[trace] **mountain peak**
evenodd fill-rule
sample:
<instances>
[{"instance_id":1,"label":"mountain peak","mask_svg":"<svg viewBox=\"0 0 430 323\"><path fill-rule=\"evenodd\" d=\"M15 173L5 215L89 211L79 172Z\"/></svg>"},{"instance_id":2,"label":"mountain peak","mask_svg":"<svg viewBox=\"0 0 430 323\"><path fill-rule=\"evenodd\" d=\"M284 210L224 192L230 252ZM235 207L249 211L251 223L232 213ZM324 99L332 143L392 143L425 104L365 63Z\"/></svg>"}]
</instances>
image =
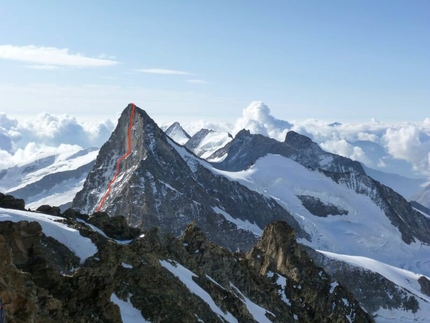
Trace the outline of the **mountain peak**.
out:
<instances>
[{"instance_id":1,"label":"mountain peak","mask_svg":"<svg viewBox=\"0 0 430 323\"><path fill-rule=\"evenodd\" d=\"M172 139L181 145L183 145L187 143L191 137L190 136L182 127L179 122L175 122L169 126L165 131L166 134Z\"/></svg>"},{"instance_id":2,"label":"mountain peak","mask_svg":"<svg viewBox=\"0 0 430 323\"><path fill-rule=\"evenodd\" d=\"M318 144L314 142L308 137L298 133L294 131L288 131L286 135L286 137L284 143L293 148L302 150L312 148L310 149L315 149L315 151L322 151L322 150L318 145Z\"/></svg>"}]
</instances>

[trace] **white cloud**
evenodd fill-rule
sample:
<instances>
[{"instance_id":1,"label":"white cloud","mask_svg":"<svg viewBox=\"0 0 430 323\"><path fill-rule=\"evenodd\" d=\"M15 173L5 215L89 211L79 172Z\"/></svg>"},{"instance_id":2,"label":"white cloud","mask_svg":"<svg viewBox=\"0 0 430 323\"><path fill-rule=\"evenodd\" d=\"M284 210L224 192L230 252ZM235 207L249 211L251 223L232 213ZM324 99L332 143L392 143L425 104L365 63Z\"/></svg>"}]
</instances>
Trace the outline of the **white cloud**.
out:
<instances>
[{"instance_id":1,"label":"white cloud","mask_svg":"<svg viewBox=\"0 0 430 323\"><path fill-rule=\"evenodd\" d=\"M188 82L186 83L195 84L200 84L204 85L207 84L211 84L208 82L203 80L197 79L191 79L186 81Z\"/></svg>"},{"instance_id":2,"label":"white cloud","mask_svg":"<svg viewBox=\"0 0 430 323\"><path fill-rule=\"evenodd\" d=\"M243 110L242 117L237 120L235 124L233 132L234 134L238 133L241 129L246 129L255 134L260 134L274 138L280 140L284 141L286 132L290 129L292 125L288 122L283 120L277 119L271 115L270 110L267 105L260 101L253 101L248 107Z\"/></svg>"},{"instance_id":3,"label":"white cloud","mask_svg":"<svg viewBox=\"0 0 430 323\"><path fill-rule=\"evenodd\" d=\"M136 70L139 72L153 74L172 75L195 75L193 74L188 72L177 70L166 69L156 68L153 68L149 69L142 69Z\"/></svg>"},{"instance_id":4,"label":"white cloud","mask_svg":"<svg viewBox=\"0 0 430 323\"><path fill-rule=\"evenodd\" d=\"M44 145L48 147L58 147L62 144L77 145L85 148L90 147L100 147L108 138L115 125L109 120L98 123L83 123L79 122L73 117L66 115L52 115L44 113L30 120L22 120L20 121L10 118L5 114L0 114L0 149L10 154L15 154L26 147L33 142L39 145Z\"/></svg>"},{"instance_id":5,"label":"white cloud","mask_svg":"<svg viewBox=\"0 0 430 323\"><path fill-rule=\"evenodd\" d=\"M50 146L43 144L32 142L26 144L23 148L19 148L13 152L7 152L3 150L0 150L0 169L5 169L17 165L25 163L29 163L42 158L63 153L70 153L79 151L81 147L77 145L63 144L56 146Z\"/></svg>"},{"instance_id":6,"label":"white cloud","mask_svg":"<svg viewBox=\"0 0 430 323\"><path fill-rule=\"evenodd\" d=\"M386 142L386 146L389 152L394 158L406 160L412 164L414 170L425 172L430 175L430 140L421 141L420 138L426 137L426 134L421 131L418 125L410 124L399 128L392 127L387 129L383 138Z\"/></svg>"},{"instance_id":7,"label":"white cloud","mask_svg":"<svg viewBox=\"0 0 430 323\"><path fill-rule=\"evenodd\" d=\"M85 56L79 53L70 53L68 48L61 49L53 47L47 47L30 45L26 46L0 45L0 59L6 59L27 62L25 63L35 64L35 66L58 66L81 67L100 67L116 65L118 62L114 60L101 58L94 58Z\"/></svg>"}]
</instances>

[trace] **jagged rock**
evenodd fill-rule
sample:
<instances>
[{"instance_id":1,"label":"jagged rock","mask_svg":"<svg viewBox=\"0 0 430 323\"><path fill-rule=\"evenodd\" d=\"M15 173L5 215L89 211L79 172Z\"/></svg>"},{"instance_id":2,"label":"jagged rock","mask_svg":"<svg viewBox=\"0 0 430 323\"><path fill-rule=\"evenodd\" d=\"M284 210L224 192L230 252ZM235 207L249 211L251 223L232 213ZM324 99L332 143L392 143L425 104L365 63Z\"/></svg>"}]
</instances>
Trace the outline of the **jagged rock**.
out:
<instances>
[{"instance_id":1,"label":"jagged rock","mask_svg":"<svg viewBox=\"0 0 430 323\"><path fill-rule=\"evenodd\" d=\"M62 312L62 304L59 300L54 298L45 290L37 286L34 282L31 274L22 271L16 268L19 267L25 270L32 262L33 254L39 254L41 249L37 242L41 233L39 224L34 222L30 223L26 222L14 223L8 221L0 223L0 295L6 308L7 322L23 323L32 322L56 322L64 320L67 316Z\"/></svg>"},{"instance_id":2,"label":"jagged rock","mask_svg":"<svg viewBox=\"0 0 430 323\"><path fill-rule=\"evenodd\" d=\"M245 255L251 265L263 275L275 277L278 272L275 282L285 279L286 284L281 291L291 303L291 308L297 315L300 321L307 322L348 322L350 319L355 322L372 322L372 320L350 293L340 284L333 285L330 276L323 269L316 266L309 257L304 249L296 243L294 232L285 222L277 221L266 227L261 238L255 247ZM312 307L307 305L312 302Z\"/></svg>"},{"instance_id":3,"label":"jagged rock","mask_svg":"<svg viewBox=\"0 0 430 323\"><path fill-rule=\"evenodd\" d=\"M340 208L330 203L325 204L319 199L311 196L301 195L296 196L300 199L303 205L308 211L314 215L322 217L326 217L329 215L347 215L348 211Z\"/></svg>"},{"instance_id":4,"label":"jagged rock","mask_svg":"<svg viewBox=\"0 0 430 323\"><path fill-rule=\"evenodd\" d=\"M109 237L120 240L128 240L136 238L141 234L141 229L137 228L130 227L127 223L125 217L121 215L110 217L107 213L103 212L94 212L87 220L87 222L92 224L99 228Z\"/></svg>"},{"instance_id":5,"label":"jagged rock","mask_svg":"<svg viewBox=\"0 0 430 323\"><path fill-rule=\"evenodd\" d=\"M279 293L279 287L261 273L243 254L233 253L209 241L197 224L188 225L180 239L155 227L128 243L119 243L93 230L82 219L78 223L70 216L62 222L76 229L84 236L90 238L99 251L80 265L67 248L53 239L44 236L38 222L0 222L0 295L6 303L8 322L121 322L119 308L110 301L112 295L129 302L142 313L143 317L152 322L196 322L200 320L207 322L220 322L220 315L235 317L238 322L259 322L260 315L264 315L272 322L293 322L299 311L287 304ZM319 301L300 294L301 299L294 304L306 307L310 311ZM112 219L98 212L95 216L107 228L107 221ZM342 322L336 317L328 317L327 322ZM189 282L177 278L182 275L190 275ZM208 305L209 298L221 312L214 311L213 305ZM256 307L262 314L255 316Z\"/></svg>"},{"instance_id":6,"label":"jagged rock","mask_svg":"<svg viewBox=\"0 0 430 323\"><path fill-rule=\"evenodd\" d=\"M59 207L55 206L46 205L42 205L38 207L36 211L47 214L51 215L58 216L61 214L61 211Z\"/></svg>"},{"instance_id":7,"label":"jagged rock","mask_svg":"<svg viewBox=\"0 0 430 323\"><path fill-rule=\"evenodd\" d=\"M25 203L23 199L17 199L11 195L6 195L2 193L0 193L0 207L5 208L21 210L25 210Z\"/></svg>"}]
</instances>

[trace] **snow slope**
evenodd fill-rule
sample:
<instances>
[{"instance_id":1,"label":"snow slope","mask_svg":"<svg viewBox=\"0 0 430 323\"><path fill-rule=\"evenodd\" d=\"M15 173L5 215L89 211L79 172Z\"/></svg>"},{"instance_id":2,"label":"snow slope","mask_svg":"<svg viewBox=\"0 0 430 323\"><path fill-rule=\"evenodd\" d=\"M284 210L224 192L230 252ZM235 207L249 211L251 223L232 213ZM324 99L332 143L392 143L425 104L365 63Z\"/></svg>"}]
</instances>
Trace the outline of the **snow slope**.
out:
<instances>
[{"instance_id":1,"label":"snow slope","mask_svg":"<svg viewBox=\"0 0 430 323\"><path fill-rule=\"evenodd\" d=\"M310 242L306 240L300 241L315 249L337 253L370 258L400 268L430 276L430 247L419 243L408 244L404 243L397 228L393 226L383 212L368 196L359 194L342 184L338 184L321 173L306 168L290 159L277 155L268 155L258 160L252 167L244 171L230 172L212 169L217 173L239 182L251 189L274 198L290 212L312 238ZM326 217L315 216L306 209L297 195L304 195L317 198L324 203L334 205L340 209L348 211L348 215L330 215Z\"/></svg>"},{"instance_id":2,"label":"snow slope","mask_svg":"<svg viewBox=\"0 0 430 323\"><path fill-rule=\"evenodd\" d=\"M59 221L63 221L64 218L39 213L24 211L0 208L0 221L10 221L14 222L25 221L31 222L34 221L40 224L45 235L55 239L64 245L73 252L80 258L82 263L88 258L94 255L98 250L89 238L81 236L78 230L74 229Z\"/></svg>"},{"instance_id":3,"label":"snow slope","mask_svg":"<svg viewBox=\"0 0 430 323\"><path fill-rule=\"evenodd\" d=\"M394 283L398 286L408 291L417 296L420 310L416 313L409 311L405 311L401 309L381 309L375 313L378 316L374 319L378 322L408 322L412 321L419 322L428 322L430 317L430 297L421 292L421 287L418 281L421 275L402 269L397 268L369 258L363 257L345 255L322 251L318 251L326 256L337 260L345 262L353 266L366 269L378 273Z\"/></svg>"},{"instance_id":4,"label":"snow slope","mask_svg":"<svg viewBox=\"0 0 430 323\"><path fill-rule=\"evenodd\" d=\"M23 161L22 163L8 169L0 171L0 192L8 193L18 198L23 198L29 208L36 208L43 204L47 204L59 206L71 202L76 193L81 189L88 173L91 169L98 152L96 148L83 149L77 146L73 146L70 150L55 154L48 155L41 152L36 160L29 162Z\"/></svg>"}]
</instances>

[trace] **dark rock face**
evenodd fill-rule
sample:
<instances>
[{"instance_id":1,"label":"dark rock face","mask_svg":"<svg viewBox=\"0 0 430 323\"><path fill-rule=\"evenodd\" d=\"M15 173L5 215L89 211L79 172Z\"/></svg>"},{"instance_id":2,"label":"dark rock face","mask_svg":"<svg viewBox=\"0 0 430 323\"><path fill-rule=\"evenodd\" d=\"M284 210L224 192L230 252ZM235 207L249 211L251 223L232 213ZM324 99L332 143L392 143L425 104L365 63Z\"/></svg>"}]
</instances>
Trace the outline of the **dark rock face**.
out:
<instances>
[{"instance_id":1,"label":"dark rock face","mask_svg":"<svg viewBox=\"0 0 430 323\"><path fill-rule=\"evenodd\" d=\"M61 212L60 208L55 206L53 207L49 205L42 205L37 208L37 210L38 212L51 215L58 216L62 213Z\"/></svg>"},{"instance_id":2,"label":"dark rock face","mask_svg":"<svg viewBox=\"0 0 430 323\"><path fill-rule=\"evenodd\" d=\"M87 222L94 225L103 231L108 237L119 240L130 240L136 238L141 234L141 230L138 228L133 228L128 225L124 216L117 216L109 217L107 213L103 212L95 212L92 216L88 217Z\"/></svg>"},{"instance_id":3,"label":"dark rock face","mask_svg":"<svg viewBox=\"0 0 430 323\"><path fill-rule=\"evenodd\" d=\"M17 199L11 195L6 195L2 193L0 193L0 207L4 208L20 210L25 210L25 203L23 199Z\"/></svg>"},{"instance_id":4,"label":"dark rock face","mask_svg":"<svg viewBox=\"0 0 430 323\"><path fill-rule=\"evenodd\" d=\"M260 272L264 276L272 276L274 283L279 283L280 279L284 278L287 284L281 291L290 302L292 311L297 315L300 322L348 322L349 317L353 322L371 322L372 320L350 293L341 285L332 283L330 276L321 268L317 267L308 256L305 250L296 242L294 232L285 222L277 221L267 226L261 238L255 247L248 252L246 256L250 265ZM312 301L312 307L306 305Z\"/></svg>"},{"instance_id":5,"label":"dark rock face","mask_svg":"<svg viewBox=\"0 0 430 323\"><path fill-rule=\"evenodd\" d=\"M185 149L173 143L143 110L136 108L133 120L133 131L131 137L132 153L120 165L120 178L113 185L102 209L111 216L124 215L130 225L146 229L157 226L166 232L170 232L177 236L181 234L189 222L195 221L204 232L215 242L234 250L248 250L257 240L257 236L248 230L240 228L255 225L262 229L269 223L277 219L285 220L294 228L299 236L306 237L306 235L292 216L272 199L266 198L237 183L233 182L201 165L202 161ZM119 120L118 125L108 142L101 148L93 170L89 174L82 190L78 193L73 201L73 208L85 213L91 213L95 211L113 176L113 172L118 158L124 154L127 146L127 132L132 106L129 106L123 113ZM230 216L234 221L244 224L240 227L225 218ZM106 170L112 170L111 174Z\"/></svg>"},{"instance_id":6,"label":"dark rock face","mask_svg":"<svg viewBox=\"0 0 430 323\"><path fill-rule=\"evenodd\" d=\"M426 295L430 296L430 281L425 276L421 276L418 280L419 283L421 287L421 292Z\"/></svg>"},{"instance_id":7,"label":"dark rock face","mask_svg":"<svg viewBox=\"0 0 430 323\"><path fill-rule=\"evenodd\" d=\"M296 196L300 199L303 205L308 211L314 215L321 217L326 217L329 215L347 215L348 211L340 208L330 203L325 204L318 198L310 196L301 195Z\"/></svg>"}]
</instances>

